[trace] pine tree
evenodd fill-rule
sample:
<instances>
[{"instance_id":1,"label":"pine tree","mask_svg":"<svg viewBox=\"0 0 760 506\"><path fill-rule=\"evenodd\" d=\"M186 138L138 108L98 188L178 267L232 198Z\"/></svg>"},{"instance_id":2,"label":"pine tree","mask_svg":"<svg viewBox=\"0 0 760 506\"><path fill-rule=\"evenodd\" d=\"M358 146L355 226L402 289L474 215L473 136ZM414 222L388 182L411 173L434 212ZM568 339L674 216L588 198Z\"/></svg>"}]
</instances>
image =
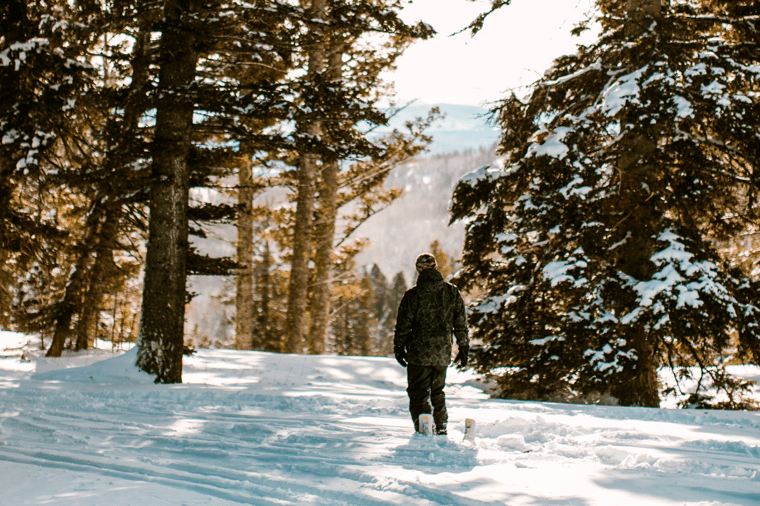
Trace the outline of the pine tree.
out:
<instances>
[{"instance_id":1,"label":"pine tree","mask_svg":"<svg viewBox=\"0 0 760 506\"><path fill-rule=\"evenodd\" d=\"M387 286L387 291L384 298L384 305L382 318L378 317L379 327L378 331L379 335L378 355L383 356L391 356L393 352L395 330L398 308L403 297L408 288L403 272L398 272L392 280L390 286Z\"/></svg>"},{"instance_id":2,"label":"pine tree","mask_svg":"<svg viewBox=\"0 0 760 506\"><path fill-rule=\"evenodd\" d=\"M287 290L288 277L282 264L276 264L270 249L270 243L269 239L264 239L264 249L260 260L257 265L257 282L255 286L258 297L256 301L255 323L253 343L253 349L274 352L287 352L286 329Z\"/></svg>"},{"instance_id":3,"label":"pine tree","mask_svg":"<svg viewBox=\"0 0 760 506\"><path fill-rule=\"evenodd\" d=\"M486 167L462 178L455 191L451 217L469 220L461 276L466 287L484 286L484 297L473 306L471 322L482 345L474 347L474 366L483 373L506 366L499 379L505 397L558 398L611 395L624 405L659 406L658 369L669 365L677 375L690 376L692 365L726 394L747 385L726 375L722 366L732 352L734 332L744 359L758 361L757 283L717 253L716 242L729 240L758 221L755 202L758 141L757 42L752 21L758 13L754 2L720 2L598 1L602 33L597 43L557 59L524 102L511 95L496 110L503 129L500 151L505 157L504 167Z\"/></svg>"},{"instance_id":4,"label":"pine tree","mask_svg":"<svg viewBox=\"0 0 760 506\"><path fill-rule=\"evenodd\" d=\"M368 275L344 277L336 288L337 294L335 305L336 309L332 318L331 329L333 336L332 348L334 352L340 355L353 355L370 356L375 354L376 346L377 321L374 314L373 307L376 301L372 281Z\"/></svg>"},{"instance_id":5,"label":"pine tree","mask_svg":"<svg viewBox=\"0 0 760 506\"><path fill-rule=\"evenodd\" d=\"M371 141L365 126L385 124L388 118L376 106L384 91L379 75L382 70L391 68L395 59L412 40L432 36L432 28L422 23L411 27L397 17L401 6L398 0L349 2L342 0L311 0L308 29L305 45L308 55L308 64L299 91L299 109L296 119L295 149L299 154L299 162L295 177L297 185L288 309L288 330L291 353L302 353L306 342L309 275L308 265L313 251L314 217L319 176L331 178L336 175L337 163L348 160L365 160L378 157L387 159L397 145L386 146ZM311 339L312 351L321 349L325 338L323 316L327 312L325 279L329 281L329 268L321 268L317 304L319 312ZM324 190L333 190L333 184L329 181L322 186L323 221L327 226L319 240L321 247L332 248L327 237L333 225L331 197L327 197ZM384 35L391 40L366 49L367 34ZM321 250L319 255L326 258L321 263L329 267L330 252ZM353 57L353 61L346 65L340 57L344 52ZM344 67L354 72L347 76ZM330 65L331 54L335 61Z\"/></svg>"},{"instance_id":6,"label":"pine tree","mask_svg":"<svg viewBox=\"0 0 760 506\"><path fill-rule=\"evenodd\" d=\"M42 4L14 0L2 6L0 90L2 102L7 105L0 119L2 140L0 172L0 254L2 277L9 284L1 290L13 307L4 306L0 312L12 318L19 330L49 334L66 311L64 291L70 290L66 277L77 256L81 240L80 221L89 205L89 196L77 194L71 181L72 175L91 169L99 160L92 146L94 137L93 125L99 118L93 114L92 96L97 82L96 68L90 63L102 30L101 6L96 2L49 2Z\"/></svg>"},{"instance_id":7,"label":"pine tree","mask_svg":"<svg viewBox=\"0 0 760 506\"><path fill-rule=\"evenodd\" d=\"M362 356L370 356L375 354L375 337L377 329L377 321L373 313L373 307L376 303L376 299L372 281L366 273L362 278L359 286L361 293L357 300L356 315L355 314L356 322L354 330L358 354Z\"/></svg>"},{"instance_id":8,"label":"pine tree","mask_svg":"<svg viewBox=\"0 0 760 506\"><path fill-rule=\"evenodd\" d=\"M377 264L373 264L368 273L369 280L371 281L375 301L373 309L373 316L377 323L376 350L378 356L387 356L393 351L393 331L395 327L395 312L397 308L392 306L392 293L387 279Z\"/></svg>"},{"instance_id":9,"label":"pine tree","mask_svg":"<svg viewBox=\"0 0 760 506\"><path fill-rule=\"evenodd\" d=\"M453 265L450 263L448 255L444 252L438 240L434 240L430 245L430 253L436 258L437 264L437 268L446 280L451 275L454 269Z\"/></svg>"},{"instance_id":10,"label":"pine tree","mask_svg":"<svg viewBox=\"0 0 760 506\"><path fill-rule=\"evenodd\" d=\"M188 296L185 286L186 274L228 274L236 265L230 258L215 259L200 255L189 247L189 221L214 221L234 219L235 209L227 205L188 207L189 188L213 185L214 181L232 172L238 163L250 163L251 151L284 146L283 134L261 135L262 128L289 115L289 106L283 97L292 91L275 80L270 82L262 77L270 72L243 72L240 68L270 68L265 62L280 58L279 52L291 42L277 30L289 15L291 23L300 18L301 11L288 5L263 3L243 4L220 2L187 2L179 4L167 0L164 4L158 84L155 97L156 121L151 145L152 173L149 182L151 211L138 362L142 369L156 374L159 382L181 382L184 307ZM284 66L276 65L272 75L282 74ZM203 230L192 230L203 237Z\"/></svg>"},{"instance_id":11,"label":"pine tree","mask_svg":"<svg viewBox=\"0 0 760 506\"><path fill-rule=\"evenodd\" d=\"M139 339L137 364L143 370L156 376L156 382L175 383L182 381L182 355L184 344L184 316L188 250L189 245L187 208L190 188L188 162L195 105L191 93L199 57L200 34L192 28L192 21L199 13L199 5L194 1L167 0L164 4L164 29L162 33L158 91L161 97L157 105L155 135L153 143L153 183L150 195L150 223Z\"/></svg>"}]
</instances>

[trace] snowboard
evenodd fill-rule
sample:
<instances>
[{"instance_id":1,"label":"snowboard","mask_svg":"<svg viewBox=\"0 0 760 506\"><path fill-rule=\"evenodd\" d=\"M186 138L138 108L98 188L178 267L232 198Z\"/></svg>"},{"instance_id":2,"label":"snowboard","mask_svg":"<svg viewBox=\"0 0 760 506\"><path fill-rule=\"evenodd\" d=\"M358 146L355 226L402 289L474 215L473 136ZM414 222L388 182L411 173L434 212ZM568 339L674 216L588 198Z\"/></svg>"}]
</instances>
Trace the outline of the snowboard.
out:
<instances>
[{"instance_id":1,"label":"snowboard","mask_svg":"<svg viewBox=\"0 0 760 506\"><path fill-rule=\"evenodd\" d=\"M430 436L434 435L434 425L433 418L431 414L421 414L418 420L419 432L426 436Z\"/></svg>"},{"instance_id":2,"label":"snowboard","mask_svg":"<svg viewBox=\"0 0 760 506\"><path fill-rule=\"evenodd\" d=\"M431 436L435 434L434 423L432 415L428 414L421 414L418 420L419 432L426 436ZM475 442L475 437L476 423L474 419L468 418L465 421L464 441Z\"/></svg>"},{"instance_id":3,"label":"snowboard","mask_svg":"<svg viewBox=\"0 0 760 506\"><path fill-rule=\"evenodd\" d=\"M468 418L465 421L465 429L463 441L469 441L474 443L475 439L476 423L474 419Z\"/></svg>"}]
</instances>

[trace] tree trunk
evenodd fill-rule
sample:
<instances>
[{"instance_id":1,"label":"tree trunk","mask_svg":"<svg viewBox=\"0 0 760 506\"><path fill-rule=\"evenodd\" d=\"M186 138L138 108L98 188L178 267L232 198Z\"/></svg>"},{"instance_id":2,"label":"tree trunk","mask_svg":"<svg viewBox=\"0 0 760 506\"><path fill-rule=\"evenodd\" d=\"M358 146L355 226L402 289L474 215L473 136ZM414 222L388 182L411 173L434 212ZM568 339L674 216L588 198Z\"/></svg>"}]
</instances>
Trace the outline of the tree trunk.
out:
<instances>
[{"instance_id":1,"label":"tree trunk","mask_svg":"<svg viewBox=\"0 0 760 506\"><path fill-rule=\"evenodd\" d=\"M325 354L327 338L327 331L330 315L332 271L334 260L334 247L335 225L337 213L337 204L338 164L333 162L327 164L322 171L322 180L319 195L320 208L318 214L318 221L315 227L315 241L316 249L314 261L314 271L310 312L311 316L311 324L309 332L308 351L312 354Z\"/></svg>"},{"instance_id":2,"label":"tree trunk","mask_svg":"<svg viewBox=\"0 0 760 506\"><path fill-rule=\"evenodd\" d=\"M58 304L58 312L55 322L55 327L51 344L46 354L47 357L60 357L65 346L67 340L71 334L71 323L75 314L81 312L83 295L87 280L91 254L97 241L102 209L99 202L95 202L85 222L85 230L81 245L77 255L77 259L68 280L62 301Z\"/></svg>"},{"instance_id":3,"label":"tree trunk","mask_svg":"<svg viewBox=\"0 0 760 506\"><path fill-rule=\"evenodd\" d=\"M192 1L166 0L164 7L164 19L166 26L162 34L159 79L159 102L157 107L155 134L153 145L153 178L150 194L150 219L140 326L138 337L138 368L155 375L158 383L177 383L182 381L182 363L184 340L184 321L186 297L186 266L189 243L187 210L189 195L188 155L190 146L194 104L189 87L194 81L198 56L195 47L195 34L184 25L184 18L190 15Z\"/></svg>"},{"instance_id":4,"label":"tree trunk","mask_svg":"<svg viewBox=\"0 0 760 506\"><path fill-rule=\"evenodd\" d=\"M71 325L74 315L79 315L77 326L76 349L89 349L94 337L93 331L99 322L95 309L101 307L104 291L99 284L102 270L102 262L107 261L102 252L97 252L95 260L91 261L93 253L101 249L100 245L113 243L118 230L115 224L117 210L105 206L100 199L93 203L92 210L85 223L85 235L73 270L69 278L56 320L52 342L46 356L53 357L61 357L66 341L72 333ZM140 26L132 57L132 78L125 110L125 128L123 134L125 139L133 137L138 129L138 123L143 110L136 104L149 77L151 21L145 1L138 4ZM109 235L111 241L102 239L104 233ZM105 223L104 227L100 227L101 222Z\"/></svg>"},{"instance_id":5,"label":"tree trunk","mask_svg":"<svg viewBox=\"0 0 760 506\"><path fill-rule=\"evenodd\" d=\"M244 163L239 172L238 193L237 242L237 262L241 268L236 276L236 314L235 323L236 327L235 342L235 348L241 350L248 350L253 349L253 327L254 317L253 282L253 225L252 210L253 202L252 173L250 163Z\"/></svg>"},{"instance_id":6,"label":"tree trunk","mask_svg":"<svg viewBox=\"0 0 760 506\"><path fill-rule=\"evenodd\" d=\"M648 332L644 329L638 329L633 335L627 333L626 337L630 338L637 355L634 369L628 368L621 376L611 390L611 394L618 399L619 404L625 406L659 407L660 403L659 391L658 364L652 341L647 336Z\"/></svg>"},{"instance_id":7,"label":"tree trunk","mask_svg":"<svg viewBox=\"0 0 760 506\"><path fill-rule=\"evenodd\" d=\"M107 292L105 284L112 277L107 275L108 271L113 272L114 258L112 245L116 243L118 232L118 218L114 209L106 208L102 225L98 233L98 240L94 248L95 255L88 273L83 296L79 319L76 329L76 350L88 349L92 347L97 336L101 310L104 306L104 299ZM113 315L115 322L116 314Z\"/></svg>"},{"instance_id":8,"label":"tree trunk","mask_svg":"<svg viewBox=\"0 0 760 506\"><path fill-rule=\"evenodd\" d=\"M260 307L258 313L256 334L256 338L254 343L255 349L270 351L281 351L281 342L274 343L274 337L272 334L273 325L271 319L271 292L272 278L270 273L272 260L270 250L269 241L267 240L264 245L264 251L262 260L259 266L258 280L260 296Z\"/></svg>"},{"instance_id":9,"label":"tree trunk","mask_svg":"<svg viewBox=\"0 0 760 506\"><path fill-rule=\"evenodd\" d=\"M324 354L326 350L327 335L330 313L332 272L334 261L334 246L337 212L337 197L339 170L338 162L328 162L323 167L318 199L319 207L314 240L316 248L314 263L314 271L310 312L311 316L311 323L308 342L308 351L312 354ZM331 81L338 82L342 77L343 42L339 41L331 45L328 70Z\"/></svg>"},{"instance_id":10,"label":"tree trunk","mask_svg":"<svg viewBox=\"0 0 760 506\"><path fill-rule=\"evenodd\" d=\"M301 157L298 175L298 188L293 239L293 255L289 283L286 328L288 343L288 351L292 353L304 353L304 346L307 316L309 273L315 193L318 157L312 153L306 152ZM325 64L325 52L324 31L320 22L313 24L310 30L309 59L307 77L312 84L318 81ZM320 118L313 118L303 125L298 125L298 130L313 139L319 138L322 130ZM328 5L325 0L312 0L309 17L313 20L325 20Z\"/></svg>"},{"instance_id":11,"label":"tree trunk","mask_svg":"<svg viewBox=\"0 0 760 506\"><path fill-rule=\"evenodd\" d=\"M626 27L626 34L630 37L634 37L642 33L648 29L651 23L652 18L660 18L662 14L663 0L627 0L625 9L628 17L628 23Z\"/></svg>"},{"instance_id":12,"label":"tree trunk","mask_svg":"<svg viewBox=\"0 0 760 506\"><path fill-rule=\"evenodd\" d=\"M618 266L621 271L639 280L649 280L655 269L650 259L656 250L652 242L653 232L649 226L657 221L657 211L647 195L641 195L639 190L643 182L654 192L658 183L650 178L658 172L652 169L652 158L656 156L658 135L653 125L641 125L635 116L624 123L632 125L630 131L622 133L628 137L627 151L619 154L618 169L624 179L621 183L621 201L625 202L621 214L625 222L623 228L632 232L632 241L622 253ZM646 329L634 328L622 337L631 343L637 357L634 364L628 366L611 390L621 405L659 407L658 358L652 342L648 338ZM636 37L648 29L652 21L662 15L662 0L628 0L626 6L628 19L627 32L628 37Z\"/></svg>"}]
</instances>

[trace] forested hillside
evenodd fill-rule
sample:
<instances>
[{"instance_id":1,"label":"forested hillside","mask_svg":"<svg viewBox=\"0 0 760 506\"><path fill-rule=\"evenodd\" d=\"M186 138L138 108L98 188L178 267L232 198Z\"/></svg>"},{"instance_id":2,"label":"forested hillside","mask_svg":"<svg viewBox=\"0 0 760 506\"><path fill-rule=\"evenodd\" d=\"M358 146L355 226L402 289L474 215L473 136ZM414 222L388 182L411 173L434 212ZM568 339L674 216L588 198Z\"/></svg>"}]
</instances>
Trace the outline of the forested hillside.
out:
<instances>
[{"instance_id":1,"label":"forested hillside","mask_svg":"<svg viewBox=\"0 0 760 506\"><path fill-rule=\"evenodd\" d=\"M371 218L357 230L358 235L367 237L370 241L364 252L357 257L357 262L364 265L378 264L388 276L402 270L412 285L415 275L414 262L417 255L428 250L432 241L438 241L443 251L452 258L460 259L464 240L464 223L449 224L450 220L449 208L453 189L462 176L484 166L497 164L493 148L482 147L478 149L469 149L462 152L443 153L421 158L406 164L393 171L387 180L386 185L403 189L403 196L389 208Z\"/></svg>"},{"instance_id":2,"label":"forested hillside","mask_svg":"<svg viewBox=\"0 0 760 506\"><path fill-rule=\"evenodd\" d=\"M496 162L497 158L492 148L482 148L458 152L421 156L392 170L385 183L385 188L402 190L401 196L391 205L374 215L353 232L353 238L367 242L354 261L356 273L370 273L375 264L388 283L401 274L409 288L415 282L414 260L418 254L430 250L431 243L438 241L441 250L453 262L461 258L465 226L461 223L450 224L449 205L452 191L461 176L476 169ZM186 333L189 342L196 346L203 345L230 346L234 339L234 279L229 277L190 276L190 291L198 294L188 306ZM194 240L199 252L213 256L224 256L234 254L235 227L218 225L208 232L208 238ZM271 205L286 205L286 194L270 192L259 197ZM195 194L198 199L218 204L223 197L219 193L203 191Z\"/></svg>"}]
</instances>

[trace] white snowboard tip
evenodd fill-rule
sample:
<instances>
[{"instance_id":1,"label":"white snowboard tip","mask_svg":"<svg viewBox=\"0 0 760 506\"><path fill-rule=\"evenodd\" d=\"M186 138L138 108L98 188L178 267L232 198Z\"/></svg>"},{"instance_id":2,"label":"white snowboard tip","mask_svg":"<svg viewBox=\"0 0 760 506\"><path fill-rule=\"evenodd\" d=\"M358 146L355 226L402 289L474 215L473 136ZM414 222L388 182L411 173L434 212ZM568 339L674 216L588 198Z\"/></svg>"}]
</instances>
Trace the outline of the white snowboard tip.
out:
<instances>
[{"instance_id":1,"label":"white snowboard tip","mask_svg":"<svg viewBox=\"0 0 760 506\"><path fill-rule=\"evenodd\" d=\"M430 436L434 434L433 423L433 419L432 415L428 414L421 414L418 419L419 425L419 431L426 436Z\"/></svg>"},{"instance_id":2,"label":"white snowboard tip","mask_svg":"<svg viewBox=\"0 0 760 506\"><path fill-rule=\"evenodd\" d=\"M465 425L464 440L474 442L475 438L475 433L476 423L474 419L468 418L465 421Z\"/></svg>"}]
</instances>

